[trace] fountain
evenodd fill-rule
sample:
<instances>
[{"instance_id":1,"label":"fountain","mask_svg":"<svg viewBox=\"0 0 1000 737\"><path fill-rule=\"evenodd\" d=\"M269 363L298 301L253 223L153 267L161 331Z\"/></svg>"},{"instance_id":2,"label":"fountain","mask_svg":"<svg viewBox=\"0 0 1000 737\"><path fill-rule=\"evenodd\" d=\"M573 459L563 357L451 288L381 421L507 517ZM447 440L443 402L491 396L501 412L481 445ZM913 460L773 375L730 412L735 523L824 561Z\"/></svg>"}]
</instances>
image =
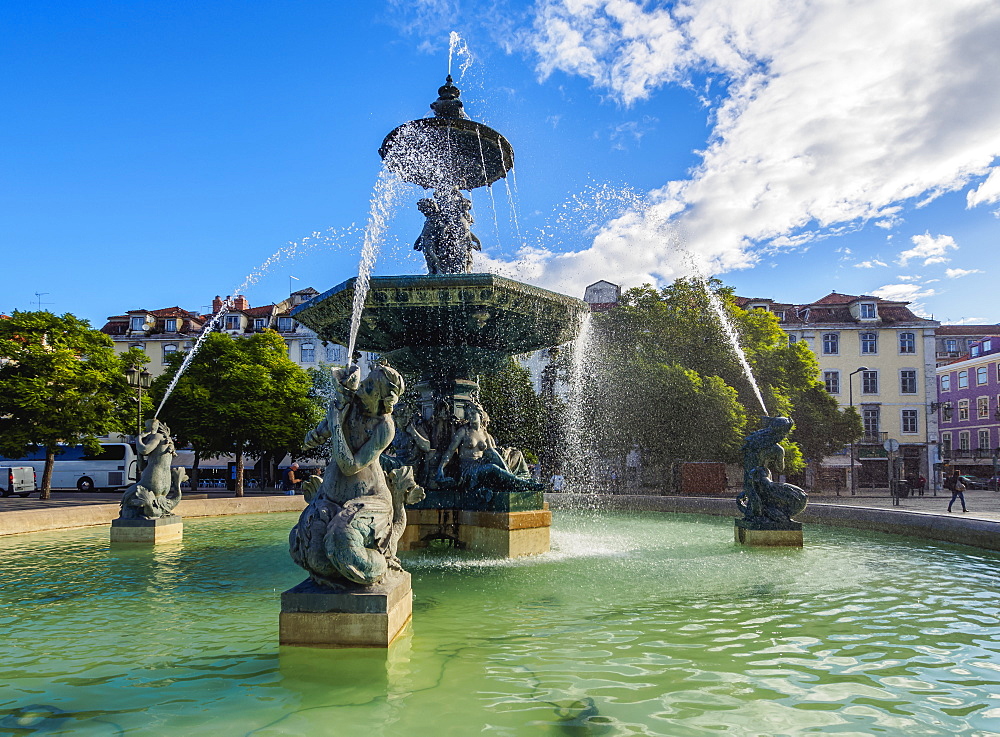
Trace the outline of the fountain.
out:
<instances>
[{"instance_id":1,"label":"fountain","mask_svg":"<svg viewBox=\"0 0 1000 737\"><path fill-rule=\"evenodd\" d=\"M492 274L472 272L471 252L481 247L471 228L470 202L461 191L491 186L513 170L514 150L502 134L465 116L459 90L449 75L431 108L435 116L407 122L388 133L379 150L387 170L432 192L417 204L426 221L414 247L425 255L428 275L355 277L295 308L293 318L316 331L320 338L380 354L384 361L415 379L419 406L400 426L397 447L406 449L404 462L414 467L418 483L426 489L426 498L411 508L409 524L399 544L400 551L424 547L437 538L484 554L514 557L545 552L549 547L550 514L544 507L540 483L533 483L518 449L497 448L487 430L489 418L477 400L477 376L497 369L511 356L565 343L574 338L589 307L580 300Z\"/></svg>"}]
</instances>

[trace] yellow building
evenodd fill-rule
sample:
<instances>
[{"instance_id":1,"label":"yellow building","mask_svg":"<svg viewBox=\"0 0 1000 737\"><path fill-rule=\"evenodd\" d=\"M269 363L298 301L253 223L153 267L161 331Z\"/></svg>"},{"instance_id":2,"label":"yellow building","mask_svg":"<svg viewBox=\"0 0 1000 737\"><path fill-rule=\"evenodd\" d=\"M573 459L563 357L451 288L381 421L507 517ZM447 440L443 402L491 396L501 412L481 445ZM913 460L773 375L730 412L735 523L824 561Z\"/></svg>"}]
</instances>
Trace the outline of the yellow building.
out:
<instances>
[{"instance_id":1,"label":"yellow building","mask_svg":"<svg viewBox=\"0 0 1000 737\"><path fill-rule=\"evenodd\" d=\"M153 310L131 310L122 315L110 316L101 331L112 338L116 351L120 353L134 347L144 351L151 361L144 366L154 377L164 373L169 355L191 349L209 322L223 307L223 300L217 295L213 302L211 314L201 314L175 307ZM269 329L277 331L286 342L291 360L304 368L316 367L322 363L340 365L346 362L346 348L330 343L324 344L312 330L300 324L290 316L292 309L319 293L314 289L308 288L293 293L286 299L276 303L252 308L244 296L238 295L229 300L230 306L215 328L234 336L246 336Z\"/></svg>"},{"instance_id":2,"label":"yellow building","mask_svg":"<svg viewBox=\"0 0 1000 737\"><path fill-rule=\"evenodd\" d=\"M829 393L842 405L856 407L861 415L866 435L854 448L857 461L855 483L861 488L886 486L890 477L930 479L936 457L937 417L928 411L936 398L935 356L935 330L941 323L916 316L904 302L889 301L873 296L844 295L834 292L811 304L781 303L766 299L740 299L740 306L774 311L791 342L804 342L816 356L820 367L820 377ZM850 450L822 461L821 472L826 478L816 481L850 486ZM886 450L886 441L898 441L898 451ZM888 468L891 456L895 469Z\"/></svg>"}]
</instances>

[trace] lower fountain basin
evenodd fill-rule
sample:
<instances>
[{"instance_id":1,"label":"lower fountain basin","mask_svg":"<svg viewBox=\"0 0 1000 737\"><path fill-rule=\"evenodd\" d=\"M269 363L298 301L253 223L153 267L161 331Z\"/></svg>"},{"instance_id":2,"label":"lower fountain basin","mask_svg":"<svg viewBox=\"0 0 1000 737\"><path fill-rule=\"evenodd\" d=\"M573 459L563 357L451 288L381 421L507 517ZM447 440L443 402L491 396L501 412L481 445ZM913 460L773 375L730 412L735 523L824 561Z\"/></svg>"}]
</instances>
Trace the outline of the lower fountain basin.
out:
<instances>
[{"instance_id":1,"label":"lower fountain basin","mask_svg":"<svg viewBox=\"0 0 1000 737\"><path fill-rule=\"evenodd\" d=\"M382 354L395 367L405 371L466 377L492 370L508 357L568 342L576 336L579 324L590 307L583 301L492 274L441 274L437 275L372 277L357 339L358 349ZM297 307L292 313L295 319L318 333L322 340L348 345L356 277L351 279Z\"/></svg>"},{"instance_id":2,"label":"lower fountain basin","mask_svg":"<svg viewBox=\"0 0 1000 737\"><path fill-rule=\"evenodd\" d=\"M0 597L5 636L0 644L0 733L63 735L253 735L343 734L463 736L482 732L500 735L745 735L868 734L979 735L995 729L989 709L1000 669L1000 627L994 590L998 553L812 525L802 550L745 550L732 544L732 520L689 515L559 512L554 520L552 553L518 560L490 560L441 549L403 555L414 589L412 630L386 651L278 648L279 593L301 581L303 573L288 560L287 532L297 517L287 514L188 519L183 543L154 549L108 548L106 527L0 538L4 577Z\"/></svg>"}]
</instances>

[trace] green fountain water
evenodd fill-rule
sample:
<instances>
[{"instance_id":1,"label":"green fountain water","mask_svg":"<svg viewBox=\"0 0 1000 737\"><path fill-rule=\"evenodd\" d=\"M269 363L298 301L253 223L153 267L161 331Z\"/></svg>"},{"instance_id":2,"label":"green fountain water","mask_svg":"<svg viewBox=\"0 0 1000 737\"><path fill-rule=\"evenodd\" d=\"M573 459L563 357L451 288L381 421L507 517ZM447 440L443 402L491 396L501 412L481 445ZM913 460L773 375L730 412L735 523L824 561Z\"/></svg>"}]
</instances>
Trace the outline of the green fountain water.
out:
<instances>
[{"instance_id":1,"label":"green fountain water","mask_svg":"<svg viewBox=\"0 0 1000 737\"><path fill-rule=\"evenodd\" d=\"M454 735L808 735L996 735L996 684L1000 678L1000 629L995 591L996 553L812 526L803 550L748 550L733 546L731 520L689 516L559 513L555 523L552 552L532 559L486 560L445 551L406 555L416 597L412 631L387 651L277 648L278 594L302 578L287 557L289 514L188 520L184 543L151 551L109 550L105 528L2 539L0 734L129 735Z\"/></svg>"}]
</instances>

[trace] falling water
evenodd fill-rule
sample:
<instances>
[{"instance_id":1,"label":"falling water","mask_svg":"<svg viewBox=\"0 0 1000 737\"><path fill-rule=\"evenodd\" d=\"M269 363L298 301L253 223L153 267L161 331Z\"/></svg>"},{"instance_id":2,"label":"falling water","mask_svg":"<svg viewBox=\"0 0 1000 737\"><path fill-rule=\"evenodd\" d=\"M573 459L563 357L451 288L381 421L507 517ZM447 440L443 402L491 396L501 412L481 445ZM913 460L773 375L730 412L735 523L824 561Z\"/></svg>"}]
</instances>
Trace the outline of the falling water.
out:
<instances>
[{"instance_id":1,"label":"falling water","mask_svg":"<svg viewBox=\"0 0 1000 737\"><path fill-rule=\"evenodd\" d=\"M591 358L591 333L592 318L589 312L583 315L576 338L571 344L571 356L569 380L570 388L568 399L568 410L566 420L566 433L569 491L582 491L586 490L590 475L590 461L585 444L584 411L586 382L589 377Z\"/></svg>"},{"instance_id":2,"label":"falling water","mask_svg":"<svg viewBox=\"0 0 1000 737\"><path fill-rule=\"evenodd\" d=\"M504 177L504 184L506 188L509 208L516 233L518 247L523 247L525 244L522 237L518 220L519 220L517 211L515 198L507 177ZM512 178L513 177L514 168L510 169Z\"/></svg>"},{"instance_id":3,"label":"falling water","mask_svg":"<svg viewBox=\"0 0 1000 737\"><path fill-rule=\"evenodd\" d=\"M703 284L709 303L718 319L724 335L729 342L759 402L764 415L767 416L767 409L761 392L745 353L740 344L739 337L735 327L725 312L724 306L710 286L707 280L702 278L698 280Z\"/></svg>"},{"instance_id":4,"label":"falling water","mask_svg":"<svg viewBox=\"0 0 1000 737\"><path fill-rule=\"evenodd\" d=\"M398 203L400 195L404 188L404 183L383 164L378 176L371 201L368 221L365 229L358 274L355 284L347 355L349 361L353 355L362 314L370 283L371 273L381 247L388 222Z\"/></svg>"},{"instance_id":5,"label":"falling water","mask_svg":"<svg viewBox=\"0 0 1000 737\"><path fill-rule=\"evenodd\" d=\"M459 66L460 74L460 79L464 76L466 72L473 63L474 59L465 40L456 31L451 31L449 37L449 45L448 74L451 75L453 67L453 58L457 56L464 58Z\"/></svg>"},{"instance_id":6,"label":"falling water","mask_svg":"<svg viewBox=\"0 0 1000 737\"><path fill-rule=\"evenodd\" d=\"M500 234L498 222L496 203L493 190L492 185L488 184L486 188L489 192L493 217L495 235L499 246L500 240ZM488 178L483 145L480 131L477 127L476 131L484 179L485 180Z\"/></svg>"}]
</instances>

